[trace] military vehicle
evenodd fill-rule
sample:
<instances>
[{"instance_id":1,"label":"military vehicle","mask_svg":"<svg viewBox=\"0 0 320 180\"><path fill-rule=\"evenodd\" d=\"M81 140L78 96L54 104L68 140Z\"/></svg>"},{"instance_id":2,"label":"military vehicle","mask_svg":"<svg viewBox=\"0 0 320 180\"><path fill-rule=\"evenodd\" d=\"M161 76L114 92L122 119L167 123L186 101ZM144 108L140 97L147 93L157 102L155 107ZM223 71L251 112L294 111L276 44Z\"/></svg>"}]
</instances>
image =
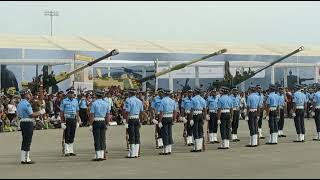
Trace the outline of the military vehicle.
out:
<instances>
[{"instance_id":1,"label":"military vehicle","mask_svg":"<svg viewBox=\"0 0 320 180\"><path fill-rule=\"evenodd\" d=\"M103 79L94 79L94 87L99 88L108 88L112 86L120 86L122 90L123 89L125 90L130 88L141 89L141 84L150 80L155 79L155 78L171 72L174 71L182 69L187 66L212 57L215 56L225 53L228 49L222 49L218 51L200 58L189 61L188 62L179 64L171 68L164 70L160 72L157 72L152 75L146 77L140 78L141 79L135 77L133 73L129 74L124 74L119 78L106 77Z\"/></svg>"},{"instance_id":2,"label":"military vehicle","mask_svg":"<svg viewBox=\"0 0 320 180\"><path fill-rule=\"evenodd\" d=\"M284 56L283 56L264 67L257 70L258 71L252 71L249 67L249 70L248 71L244 71L241 75L238 71L234 77L232 75L230 72L229 61L226 61L224 67L224 79L221 81L217 81L212 83L210 88L209 89L215 88L219 88L223 86L231 88L236 86L245 81L253 77L257 74L266 69L272 66L297 53L301 51L303 51L304 47L302 46L292 52Z\"/></svg>"},{"instance_id":3,"label":"military vehicle","mask_svg":"<svg viewBox=\"0 0 320 180\"><path fill-rule=\"evenodd\" d=\"M50 74L47 73L49 72L44 72L44 73L34 78L32 82L22 82L22 86L26 88L29 88L33 94L39 92L40 82L43 81L43 88L47 90L48 92L48 88L54 86L63 81L69 78L74 74L81 71L86 68L103 60L112 56L119 54L118 50L115 49L113 50L107 54L88 63L72 71L68 72L63 72L58 75Z\"/></svg>"}]
</instances>

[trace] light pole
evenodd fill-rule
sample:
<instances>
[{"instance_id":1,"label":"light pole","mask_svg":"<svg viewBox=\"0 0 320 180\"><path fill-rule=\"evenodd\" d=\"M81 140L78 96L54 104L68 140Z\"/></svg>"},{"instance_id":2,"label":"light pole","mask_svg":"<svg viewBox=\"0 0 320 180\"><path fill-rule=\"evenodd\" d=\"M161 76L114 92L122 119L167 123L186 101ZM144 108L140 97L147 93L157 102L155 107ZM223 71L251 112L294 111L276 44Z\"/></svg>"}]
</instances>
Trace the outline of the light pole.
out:
<instances>
[{"instance_id":1,"label":"light pole","mask_svg":"<svg viewBox=\"0 0 320 180\"><path fill-rule=\"evenodd\" d=\"M53 16L59 16L59 11L52 10L48 10L44 12L45 17L46 16L50 16L51 24L51 37L53 33L52 32L52 28L53 22L52 24Z\"/></svg>"}]
</instances>

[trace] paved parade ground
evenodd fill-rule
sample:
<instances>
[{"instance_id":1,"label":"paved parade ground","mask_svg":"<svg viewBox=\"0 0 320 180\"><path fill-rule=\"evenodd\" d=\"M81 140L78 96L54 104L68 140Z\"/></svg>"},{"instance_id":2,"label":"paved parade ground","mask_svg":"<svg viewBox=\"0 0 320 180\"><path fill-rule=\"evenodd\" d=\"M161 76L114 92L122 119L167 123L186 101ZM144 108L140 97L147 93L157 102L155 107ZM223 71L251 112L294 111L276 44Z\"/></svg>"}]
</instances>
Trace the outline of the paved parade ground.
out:
<instances>
[{"instance_id":1,"label":"paved parade ground","mask_svg":"<svg viewBox=\"0 0 320 180\"><path fill-rule=\"evenodd\" d=\"M249 140L248 133L248 128L246 122L242 120L240 121L239 136L242 141L235 143L230 143L231 149L227 150L217 150L218 144L206 144L207 151L200 153L193 153L189 152L191 147L185 146L182 136L183 123L176 123L173 128L175 145L173 147L173 154L169 156L162 156L158 155L159 150L155 149L154 136L154 125L148 125L142 126L141 131L142 142L141 157L138 159L127 159L123 157L127 154L125 142L125 126L110 127L107 132L107 145L109 153L106 161L98 162L90 161L93 157L93 138L91 132L86 128L79 128L76 134L75 147L76 157L61 157L61 143L62 129L42 130L35 131L33 141L31 148L31 158L37 164L29 165L20 165L20 150L21 132L5 133L0 133L0 170L1 178L319 178L320 156L320 142L311 141L315 133L315 127L313 118L305 121L306 127L306 143L295 143L291 141L295 139L295 130L293 120L286 119L284 132L288 137L279 139L279 145L265 145L266 140L260 140L261 146L254 148L245 147ZM267 136L267 121L263 121L263 135Z\"/></svg>"}]
</instances>

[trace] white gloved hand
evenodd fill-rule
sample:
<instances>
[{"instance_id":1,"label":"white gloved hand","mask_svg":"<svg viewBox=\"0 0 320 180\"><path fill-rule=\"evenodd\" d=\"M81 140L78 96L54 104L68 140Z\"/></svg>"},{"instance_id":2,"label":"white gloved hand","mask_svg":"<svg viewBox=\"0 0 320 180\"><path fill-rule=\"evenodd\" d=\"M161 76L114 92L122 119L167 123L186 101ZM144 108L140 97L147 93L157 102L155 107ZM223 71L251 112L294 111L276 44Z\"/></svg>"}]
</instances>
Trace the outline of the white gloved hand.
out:
<instances>
[{"instance_id":1,"label":"white gloved hand","mask_svg":"<svg viewBox=\"0 0 320 180\"><path fill-rule=\"evenodd\" d=\"M159 128L162 128L163 126L161 122L158 124Z\"/></svg>"},{"instance_id":2,"label":"white gloved hand","mask_svg":"<svg viewBox=\"0 0 320 180\"><path fill-rule=\"evenodd\" d=\"M125 125L126 123L126 119L123 119L122 121Z\"/></svg>"},{"instance_id":3,"label":"white gloved hand","mask_svg":"<svg viewBox=\"0 0 320 180\"><path fill-rule=\"evenodd\" d=\"M295 117L296 115L296 113L292 113L292 117Z\"/></svg>"},{"instance_id":4,"label":"white gloved hand","mask_svg":"<svg viewBox=\"0 0 320 180\"><path fill-rule=\"evenodd\" d=\"M158 124L158 121L154 119L152 119L152 121L154 124Z\"/></svg>"},{"instance_id":5,"label":"white gloved hand","mask_svg":"<svg viewBox=\"0 0 320 180\"><path fill-rule=\"evenodd\" d=\"M89 127L89 131L91 131L91 133L93 128L91 124Z\"/></svg>"},{"instance_id":6,"label":"white gloved hand","mask_svg":"<svg viewBox=\"0 0 320 180\"><path fill-rule=\"evenodd\" d=\"M192 120L190 120L190 126L192 127L194 125L194 121Z\"/></svg>"},{"instance_id":7,"label":"white gloved hand","mask_svg":"<svg viewBox=\"0 0 320 180\"><path fill-rule=\"evenodd\" d=\"M206 116L206 120L209 121L210 119L210 115L208 113Z\"/></svg>"},{"instance_id":8,"label":"white gloved hand","mask_svg":"<svg viewBox=\"0 0 320 180\"><path fill-rule=\"evenodd\" d=\"M179 119L179 121L183 121L184 117L180 116Z\"/></svg>"},{"instance_id":9,"label":"white gloved hand","mask_svg":"<svg viewBox=\"0 0 320 180\"><path fill-rule=\"evenodd\" d=\"M41 115L45 114L46 113L45 109L42 109L39 111Z\"/></svg>"},{"instance_id":10,"label":"white gloved hand","mask_svg":"<svg viewBox=\"0 0 320 180\"><path fill-rule=\"evenodd\" d=\"M249 120L248 116L245 116L245 121L248 121Z\"/></svg>"},{"instance_id":11,"label":"white gloved hand","mask_svg":"<svg viewBox=\"0 0 320 180\"><path fill-rule=\"evenodd\" d=\"M315 116L315 112L311 112L311 116L314 117Z\"/></svg>"},{"instance_id":12,"label":"white gloved hand","mask_svg":"<svg viewBox=\"0 0 320 180\"><path fill-rule=\"evenodd\" d=\"M221 120L219 120L217 122L219 126L221 124Z\"/></svg>"},{"instance_id":13,"label":"white gloved hand","mask_svg":"<svg viewBox=\"0 0 320 180\"><path fill-rule=\"evenodd\" d=\"M244 109L243 112L246 116L247 113L247 109Z\"/></svg>"},{"instance_id":14,"label":"white gloved hand","mask_svg":"<svg viewBox=\"0 0 320 180\"><path fill-rule=\"evenodd\" d=\"M266 116L266 120L269 121L269 116Z\"/></svg>"},{"instance_id":15,"label":"white gloved hand","mask_svg":"<svg viewBox=\"0 0 320 180\"><path fill-rule=\"evenodd\" d=\"M61 123L61 127L64 131L66 128L66 123Z\"/></svg>"},{"instance_id":16,"label":"white gloved hand","mask_svg":"<svg viewBox=\"0 0 320 180\"><path fill-rule=\"evenodd\" d=\"M182 120L184 122L182 123L187 123L187 120L184 116Z\"/></svg>"},{"instance_id":17,"label":"white gloved hand","mask_svg":"<svg viewBox=\"0 0 320 180\"><path fill-rule=\"evenodd\" d=\"M128 128L128 124L126 122L125 126L127 130Z\"/></svg>"},{"instance_id":18,"label":"white gloved hand","mask_svg":"<svg viewBox=\"0 0 320 180\"><path fill-rule=\"evenodd\" d=\"M80 124L81 123L77 123L76 128L79 128Z\"/></svg>"}]
</instances>

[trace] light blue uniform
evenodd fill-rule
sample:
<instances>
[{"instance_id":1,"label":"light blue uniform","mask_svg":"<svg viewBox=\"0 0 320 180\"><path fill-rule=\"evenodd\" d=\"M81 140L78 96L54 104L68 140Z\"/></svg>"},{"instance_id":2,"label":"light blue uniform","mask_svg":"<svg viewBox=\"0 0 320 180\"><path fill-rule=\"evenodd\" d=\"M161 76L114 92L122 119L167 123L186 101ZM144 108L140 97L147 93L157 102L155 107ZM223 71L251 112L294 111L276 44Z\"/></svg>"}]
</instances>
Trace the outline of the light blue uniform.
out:
<instances>
[{"instance_id":1,"label":"light blue uniform","mask_svg":"<svg viewBox=\"0 0 320 180\"><path fill-rule=\"evenodd\" d=\"M137 98L136 96L133 96L131 97L126 100L125 107L125 111L129 113L129 116L139 115L141 111L142 113L143 111L143 106L142 101Z\"/></svg>"},{"instance_id":2,"label":"light blue uniform","mask_svg":"<svg viewBox=\"0 0 320 180\"><path fill-rule=\"evenodd\" d=\"M156 96L153 100L151 104L151 107L155 109L156 113L159 113L160 111L161 97L160 96Z\"/></svg>"},{"instance_id":3,"label":"light blue uniform","mask_svg":"<svg viewBox=\"0 0 320 180\"><path fill-rule=\"evenodd\" d=\"M231 101L232 99L233 107L234 108L240 109L240 96L239 95L235 96L232 94L231 96L230 94Z\"/></svg>"},{"instance_id":4,"label":"light blue uniform","mask_svg":"<svg viewBox=\"0 0 320 180\"><path fill-rule=\"evenodd\" d=\"M93 113L95 118L105 118L108 112L109 114L110 112L109 106L107 102L101 99L97 99L97 100L93 102L90 110L90 113Z\"/></svg>"},{"instance_id":5,"label":"light blue uniform","mask_svg":"<svg viewBox=\"0 0 320 180\"><path fill-rule=\"evenodd\" d=\"M278 94L279 98L279 103L278 101L279 108L284 108L285 104L285 98L284 94Z\"/></svg>"},{"instance_id":6,"label":"light blue uniform","mask_svg":"<svg viewBox=\"0 0 320 180\"><path fill-rule=\"evenodd\" d=\"M79 103L81 109L85 109L89 106L87 106L87 102L86 99L81 99L80 98Z\"/></svg>"},{"instance_id":7,"label":"light blue uniform","mask_svg":"<svg viewBox=\"0 0 320 180\"><path fill-rule=\"evenodd\" d=\"M186 111L191 111L192 105L191 99L188 97L184 98L183 99L181 105L182 108Z\"/></svg>"},{"instance_id":8,"label":"light blue uniform","mask_svg":"<svg viewBox=\"0 0 320 180\"><path fill-rule=\"evenodd\" d=\"M260 108L260 97L259 95L255 93L251 93L247 98L247 107L250 109L256 109Z\"/></svg>"},{"instance_id":9,"label":"light blue uniform","mask_svg":"<svg viewBox=\"0 0 320 180\"><path fill-rule=\"evenodd\" d=\"M217 104L219 109L229 109L233 108L233 103L231 98L227 95L222 95L219 99Z\"/></svg>"},{"instance_id":10,"label":"light blue uniform","mask_svg":"<svg viewBox=\"0 0 320 180\"><path fill-rule=\"evenodd\" d=\"M199 110L202 111L205 107L206 109L206 102L204 98L203 98L199 95L195 96L191 99L192 106L192 109L195 111Z\"/></svg>"},{"instance_id":11,"label":"light blue uniform","mask_svg":"<svg viewBox=\"0 0 320 180\"><path fill-rule=\"evenodd\" d=\"M62 102L60 106L60 110L65 114L70 115L76 115L76 114L79 110L78 101L76 99L72 98L73 99L67 98L65 98Z\"/></svg>"},{"instance_id":12,"label":"light blue uniform","mask_svg":"<svg viewBox=\"0 0 320 180\"><path fill-rule=\"evenodd\" d=\"M297 106L304 106L304 102L305 103L307 102L307 98L305 94L300 91L298 91L294 93L293 101L296 105Z\"/></svg>"},{"instance_id":13,"label":"light blue uniform","mask_svg":"<svg viewBox=\"0 0 320 180\"><path fill-rule=\"evenodd\" d=\"M259 98L259 108L263 108L264 96L261 92L260 95L258 92L256 93Z\"/></svg>"},{"instance_id":14,"label":"light blue uniform","mask_svg":"<svg viewBox=\"0 0 320 180\"><path fill-rule=\"evenodd\" d=\"M22 99L19 103L17 107L17 115L21 118L31 118L31 116L33 113L33 111L31 105L26 99Z\"/></svg>"},{"instance_id":15,"label":"light blue uniform","mask_svg":"<svg viewBox=\"0 0 320 180\"><path fill-rule=\"evenodd\" d=\"M217 96L213 97L215 96L209 96L207 99L207 107L209 108L209 112L211 110L217 111L218 107L218 102L219 98Z\"/></svg>"},{"instance_id":16,"label":"light blue uniform","mask_svg":"<svg viewBox=\"0 0 320 180\"><path fill-rule=\"evenodd\" d=\"M163 114L168 114L173 113L174 110L176 110L176 102L173 100L168 96L164 97L161 101L159 111L165 113Z\"/></svg>"},{"instance_id":17,"label":"light blue uniform","mask_svg":"<svg viewBox=\"0 0 320 180\"><path fill-rule=\"evenodd\" d=\"M270 106L268 107L277 108L279 104L279 97L275 92L271 92L268 97L266 103Z\"/></svg>"},{"instance_id":18,"label":"light blue uniform","mask_svg":"<svg viewBox=\"0 0 320 180\"><path fill-rule=\"evenodd\" d=\"M320 91L319 91L315 93L313 98L313 102L315 102L315 106L320 106Z\"/></svg>"}]
</instances>

